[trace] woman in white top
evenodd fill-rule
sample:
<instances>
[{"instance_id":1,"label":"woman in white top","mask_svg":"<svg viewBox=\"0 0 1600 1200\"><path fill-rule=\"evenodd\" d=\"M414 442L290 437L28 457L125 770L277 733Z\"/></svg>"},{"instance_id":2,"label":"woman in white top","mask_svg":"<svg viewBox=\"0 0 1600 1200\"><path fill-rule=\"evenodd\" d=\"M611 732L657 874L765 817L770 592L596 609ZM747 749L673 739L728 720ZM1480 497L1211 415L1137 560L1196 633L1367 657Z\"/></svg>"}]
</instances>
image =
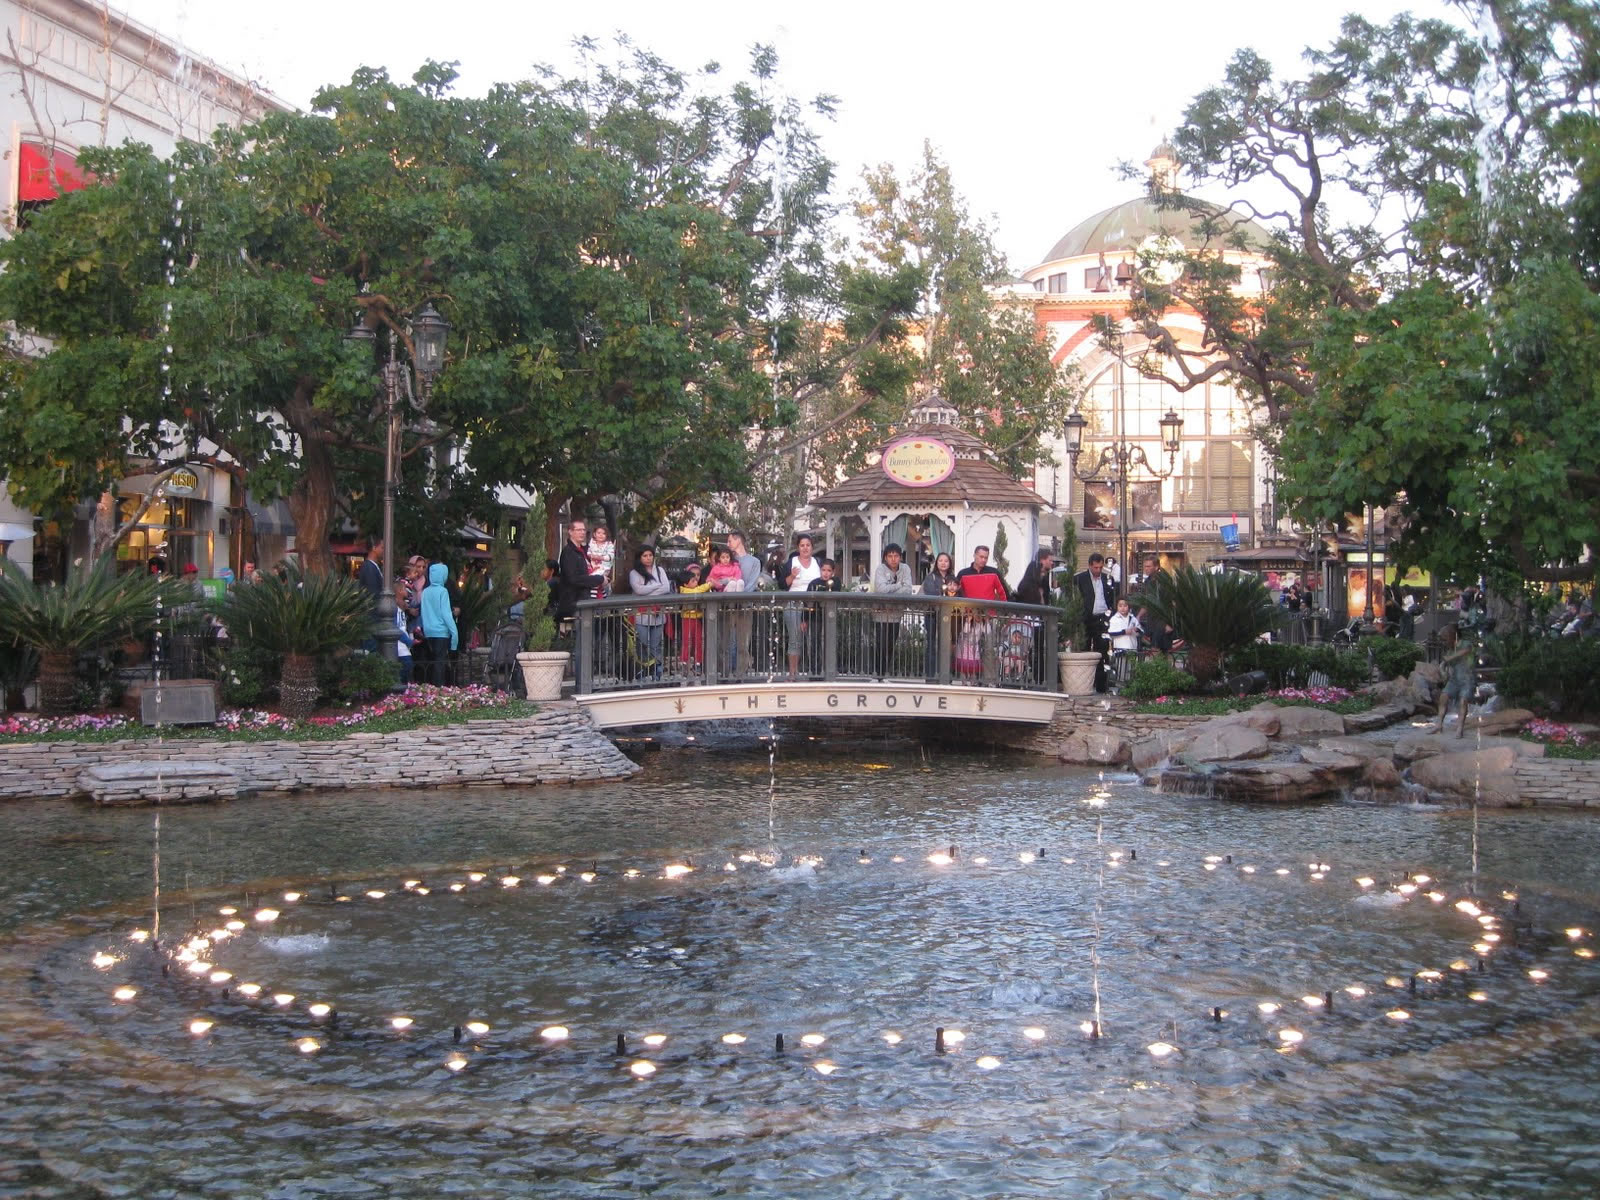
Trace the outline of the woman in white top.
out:
<instances>
[{"instance_id":1,"label":"woman in white top","mask_svg":"<svg viewBox=\"0 0 1600 1200\"><path fill-rule=\"evenodd\" d=\"M802 535L796 543L796 551L789 561L785 581L786 589L791 592L806 592L811 582L821 576L820 563L813 556L813 543L811 537ZM791 679L798 678L801 649L804 639L808 609L800 604L785 605L784 620L787 637L789 674Z\"/></svg>"}]
</instances>

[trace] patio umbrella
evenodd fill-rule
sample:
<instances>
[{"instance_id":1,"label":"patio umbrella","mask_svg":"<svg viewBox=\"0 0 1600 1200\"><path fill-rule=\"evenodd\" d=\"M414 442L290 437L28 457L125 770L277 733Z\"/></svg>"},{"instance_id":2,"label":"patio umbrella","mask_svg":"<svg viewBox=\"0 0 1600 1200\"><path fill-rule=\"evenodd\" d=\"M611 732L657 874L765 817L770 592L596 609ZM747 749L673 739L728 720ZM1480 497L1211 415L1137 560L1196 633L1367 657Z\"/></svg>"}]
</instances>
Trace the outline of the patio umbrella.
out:
<instances>
[{"instance_id":1,"label":"patio umbrella","mask_svg":"<svg viewBox=\"0 0 1600 1200\"><path fill-rule=\"evenodd\" d=\"M31 527L18 524L6 523L0 523L0 542L9 542L25 540L35 537L35 532Z\"/></svg>"}]
</instances>

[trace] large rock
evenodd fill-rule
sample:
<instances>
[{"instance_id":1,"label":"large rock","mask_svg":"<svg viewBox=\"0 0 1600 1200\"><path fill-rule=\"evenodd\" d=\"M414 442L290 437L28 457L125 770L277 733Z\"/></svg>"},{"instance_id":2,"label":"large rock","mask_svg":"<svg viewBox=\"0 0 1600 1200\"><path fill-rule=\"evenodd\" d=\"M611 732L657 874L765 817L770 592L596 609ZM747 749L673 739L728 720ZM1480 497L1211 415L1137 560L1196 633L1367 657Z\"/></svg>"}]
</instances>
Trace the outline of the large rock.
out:
<instances>
[{"instance_id":1,"label":"large rock","mask_svg":"<svg viewBox=\"0 0 1600 1200\"><path fill-rule=\"evenodd\" d=\"M1240 711L1212 719L1198 728L1210 726L1237 725L1244 726L1258 731L1270 738L1277 735L1282 725L1276 709L1265 711L1259 708Z\"/></svg>"},{"instance_id":2,"label":"large rock","mask_svg":"<svg viewBox=\"0 0 1600 1200\"><path fill-rule=\"evenodd\" d=\"M1486 734L1512 731L1519 728L1536 715L1530 711L1520 708L1506 708L1498 711L1468 716L1466 727L1469 736L1477 732Z\"/></svg>"},{"instance_id":3,"label":"large rock","mask_svg":"<svg viewBox=\"0 0 1600 1200\"><path fill-rule=\"evenodd\" d=\"M1285 740L1291 740L1332 735L1342 735L1346 732L1343 719L1340 715L1324 709L1302 706L1280 706L1265 702L1250 711L1275 714L1279 720L1280 726L1277 736Z\"/></svg>"},{"instance_id":4,"label":"large rock","mask_svg":"<svg viewBox=\"0 0 1600 1200\"><path fill-rule=\"evenodd\" d=\"M1347 777L1353 778L1362 774L1367 759L1328 748L1325 744L1314 746L1305 746L1300 749L1300 761Z\"/></svg>"},{"instance_id":5,"label":"large rock","mask_svg":"<svg viewBox=\"0 0 1600 1200\"><path fill-rule=\"evenodd\" d=\"M1134 741L1130 748L1130 765L1133 770L1143 772L1177 754L1187 747L1192 739L1191 731L1162 731Z\"/></svg>"},{"instance_id":6,"label":"large rock","mask_svg":"<svg viewBox=\"0 0 1600 1200\"><path fill-rule=\"evenodd\" d=\"M1347 715L1342 718L1346 733L1368 732L1389 727L1409 717L1415 710L1415 705L1409 700L1402 702L1389 702L1379 704L1365 712Z\"/></svg>"},{"instance_id":7,"label":"large rock","mask_svg":"<svg viewBox=\"0 0 1600 1200\"><path fill-rule=\"evenodd\" d=\"M1394 743L1393 757L1405 761L1415 761L1441 755L1458 755L1493 748L1506 748L1519 758L1543 758L1547 752L1544 744L1516 738L1496 737L1479 737L1469 730L1466 736L1459 738L1450 726L1444 733L1416 733L1403 736Z\"/></svg>"},{"instance_id":8,"label":"large rock","mask_svg":"<svg viewBox=\"0 0 1600 1200\"><path fill-rule=\"evenodd\" d=\"M1361 780L1373 789L1395 789L1400 787L1402 782L1401 774L1392 759L1386 757L1367 759Z\"/></svg>"},{"instance_id":9,"label":"large rock","mask_svg":"<svg viewBox=\"0 0 1600 1200\"><path fill-rule=\"evenodd\" d=\"M1232 764L1208 769L1188 768L1170 768L1162 773L1159 786L1163 792L1178 792L1223 800L1277 804L1307 802L1341 794L1347 782L1336 773L1310 764L1274 761Z\"/></svg>"},{"instance_id":10,"label":"large rock","mask_svg":"<svg viewBox=\"0 0 1600 1200\"><path fill-rule=\"evenodd\" d=\"M1380 744L1360 737L1342 736L1323 739L1317 744L1323 749L1358 758L1365 761L1379 759L1388 760L1391 756L1390 749Z\"/></svg>"},{"instance_id":11,"label":"large rock","mask_svg":"<svg viewBox=\"0 0 1600 1200\"><path fill-rule=\"evenodd\" d=\"M1208 723L1200 727L1182 755L1186 760L1194 762L1218 762L1265 757L1270 751L1269 738L1262 732L1237 723Z\"/></svg>"},{"instance_id":12,"label":"large rock","mask_svg":"<svg viewBox=\"0 0 1600 1200\"><path fill-rule=\"evenodd\" d=\"M1432 792L1446 794L1466 800L1476 798L1479 803L1498 806L1521 804L1521 798L1511 771L1518 755L1511 746L1495 746L1483 750L1437 755L1414 762L1410 769L1412 781Z\"/></svg>"},{"instance_id":13,"label":"large rock","mask_svg":"<svg viewBox=\"0 0 1600 1200\"><path fill-rule=\"evenodd\" d=\"M1130 755L1130 744L1127 738L1119 732L1101 727L1084 727L1076 730L1063 739L1057 748L1057 756L1063 761L1078 764L1113 765L1127 762Z\"/></svg>"}]
</instances>

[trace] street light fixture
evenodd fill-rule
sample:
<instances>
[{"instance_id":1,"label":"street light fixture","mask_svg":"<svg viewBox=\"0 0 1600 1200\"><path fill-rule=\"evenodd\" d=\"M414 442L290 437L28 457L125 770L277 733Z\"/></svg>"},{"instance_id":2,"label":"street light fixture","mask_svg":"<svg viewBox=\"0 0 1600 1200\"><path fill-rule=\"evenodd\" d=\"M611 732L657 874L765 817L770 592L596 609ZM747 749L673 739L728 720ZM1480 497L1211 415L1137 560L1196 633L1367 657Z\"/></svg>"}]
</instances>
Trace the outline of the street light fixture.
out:
<instances>
[{"instance_id":1,"label":"street light fixture","mask_svg":"<svg viewBox=\"0 0 1600 1200\"><path fill-rule=\"evenodd\" d=\"M383 586L377 599L376 614L378 627L376 637L380 654L389 662L397 662L399 634L395 619L394 594L394 514L401 429L397 404L404 366L396 357L397 335L391 326L381 373L386 419L382 532L382 562ZM412 364L422 402L425 406L433 384L442 371L449 324L429 301L410 321ZM376 333L363 315L344 337L348 343L373 347L376 343Z\"/></svg>"},{"instance_id":2,"label":"street light fixture","mask_svg":"<svg viewBox=\"0 0 1600 1200\"><path fill-rule=\"evenodd\" d=\"M1108 480L1116 484L1117 492L1117 520L1120 572L1128 572L1129 499L1128 484L1135 471L1144 471L1155 481L1163 481L1174 475L1184 420L1171 408L1159 420L1161 448L1167 459L1165 469L1150 461L1142 444L1128 441L1125 426L1125 396L1121 362L1116 365L1116 395L1113 407L1116 440L1101 449L1099 456L1087 470L1078 469L1088 420L1075 408L1065 420L1065 439L1071 474L1080 481Z\"/></svg>"}]
</instances>

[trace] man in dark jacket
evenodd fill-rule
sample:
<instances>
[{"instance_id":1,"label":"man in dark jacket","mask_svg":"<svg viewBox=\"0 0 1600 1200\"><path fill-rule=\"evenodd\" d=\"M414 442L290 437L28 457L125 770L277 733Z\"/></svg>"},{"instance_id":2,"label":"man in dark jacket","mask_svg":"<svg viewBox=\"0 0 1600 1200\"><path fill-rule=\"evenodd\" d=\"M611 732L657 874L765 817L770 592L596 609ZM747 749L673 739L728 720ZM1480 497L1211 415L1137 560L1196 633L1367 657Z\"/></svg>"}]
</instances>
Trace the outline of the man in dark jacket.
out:
<instances>
[{"instance_id":1,"label":"man in dark jacket","mask_svg":"<svg viewBox=\"0 0 1600 1200\"><path fill-rule=\"evenodd\" d=\"M568 524L567 537L559 556L559 570L556 581L556 588L559 599L556 614L559 620L568 620L576 616L576 603L605 582L602 577L589 573L587 547L587 526L584 520L574 520Z\"/></svg>"},{"instance_id":2,"label":"man in dark jacket","mask_svg":"<svg viewBox=\"0 0 1600 1200\"><path fill-rule=\"evenodd\" d=\"M1050 584L1050 573L1054 565L1052 550L1043 547L1038 552L1034 561L1029 564L1015 592L1015 600L1019 603L1038 605L1047 605L1052 603Z\"/></svg>"},{"instance_id":3,"label":"man in dark jacket","mask_svg":"<svg viewBox=\"0 0 1600 1200\"><path fill-rule=\"evenodd\" d=\"M1084 626L1089 638L1089 649L1102 653L1102 662L1096 667L1095 691L1103 692L1106 686L1103 653L1106 647L1106 630L1110 617L1116 606L1116 589L1109 576L1104 571L1104 557L1098 553L1092 553L1088 561L1088 569L1075 575L1074 581L1080 592L1084 607Z\"/></svg>"}]
</instances>

